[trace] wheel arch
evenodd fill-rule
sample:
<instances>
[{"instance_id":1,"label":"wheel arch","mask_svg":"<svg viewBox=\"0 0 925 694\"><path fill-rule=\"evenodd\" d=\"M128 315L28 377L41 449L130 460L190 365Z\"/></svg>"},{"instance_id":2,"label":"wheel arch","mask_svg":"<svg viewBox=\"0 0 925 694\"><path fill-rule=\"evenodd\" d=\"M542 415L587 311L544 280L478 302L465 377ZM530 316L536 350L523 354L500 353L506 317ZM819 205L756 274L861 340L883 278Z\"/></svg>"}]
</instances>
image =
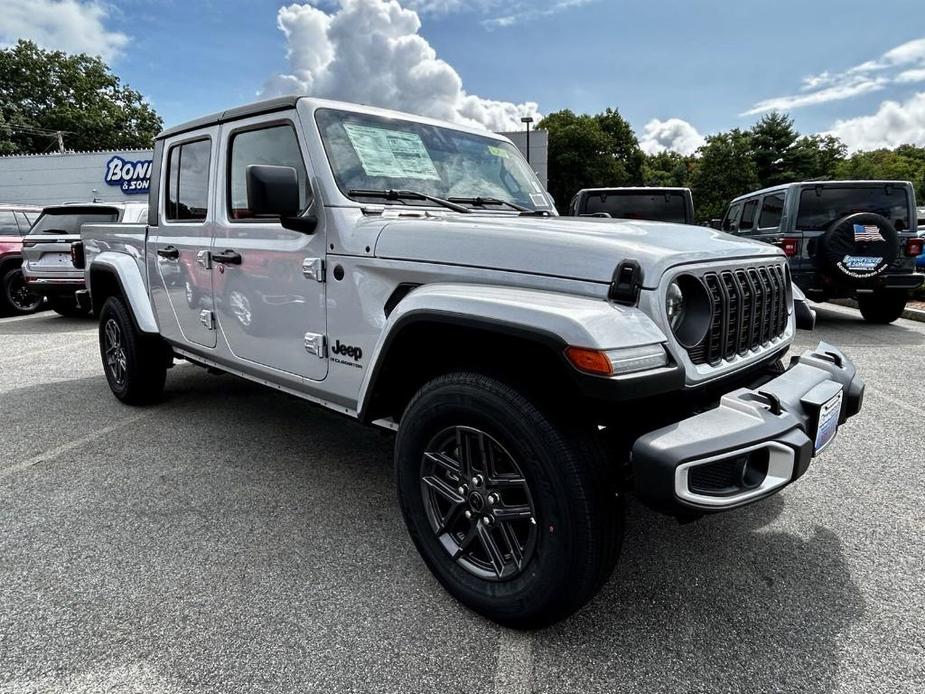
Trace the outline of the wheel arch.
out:
<instances>
[{"instance_id":1,"label":"wheel arch","mask_svg":"<svg viewBox=\"0 0 925 694\"><path fill-rule=\"evenodd\" d=\"M140 332L155 334L159 332L147 292L147 288L138 265L135 260L123 254L111 253L103 253L93 260L88 272L87 279L94 314L98 315L105 301L111 296L119 296L125 301L133 321Z\"/></svg>"}]
</instances>

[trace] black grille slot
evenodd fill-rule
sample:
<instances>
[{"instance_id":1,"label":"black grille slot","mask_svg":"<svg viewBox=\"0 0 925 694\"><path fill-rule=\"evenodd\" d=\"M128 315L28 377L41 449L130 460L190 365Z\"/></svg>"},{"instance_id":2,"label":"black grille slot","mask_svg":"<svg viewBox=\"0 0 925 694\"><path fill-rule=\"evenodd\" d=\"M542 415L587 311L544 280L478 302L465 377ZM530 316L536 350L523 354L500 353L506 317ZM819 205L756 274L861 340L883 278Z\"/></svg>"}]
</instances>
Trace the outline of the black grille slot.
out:
<instances>
[{"instance_id":1,"label":"black grille slot","mask_svg":"<svg viewBox=\"0 0 925 694\"><path fill-rule=\"evenodd\" d=\"M741 458L731 458L710 463L695 466L690 469L688 479L688 486L691 491L711 494L721 494L736 490L740 486L741 472Z\"/></svg>"},{"instance_id":2,"label":"black grille slot","mask_svg":"<svg viewBox=\"0 0 925 694\"><path fill-rule=\"evenodd\" d=\"M701 278L708 292L711 308L710 328L701 342L687 349L689 357L696 364L709 363L715 365L738 354L745 355L750 350L757 349L781 336L786 330L788 318L786 276L781 266L773 265L706 273Z\"/></svg>"}]
</instances>

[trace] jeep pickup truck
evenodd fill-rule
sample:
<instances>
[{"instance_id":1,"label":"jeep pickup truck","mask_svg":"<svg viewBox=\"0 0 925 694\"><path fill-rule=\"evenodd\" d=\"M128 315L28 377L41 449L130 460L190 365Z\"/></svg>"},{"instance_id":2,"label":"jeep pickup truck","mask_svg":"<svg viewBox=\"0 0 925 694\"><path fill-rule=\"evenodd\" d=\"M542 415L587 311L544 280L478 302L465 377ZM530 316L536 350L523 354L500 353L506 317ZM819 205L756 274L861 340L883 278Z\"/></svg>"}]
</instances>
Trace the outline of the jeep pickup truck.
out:
<instances>
[{"instance_id":1,"label":"jeep pickup truck","mask_svg":"<svg viewBox=\"0 0 925 694\"><path fill-rule=\"evenodd\" d=\"M798 478L861 405L864 386L848 356L824 342L784 364L797 324L786 257L780 249L706 228L661 223L557 217L550 198L511 142L489 132L392 111L294 96L236 108L166 130L156 138L147 224L83 226L83 261L99 332L103 369L114 396L129 404L152 403L162 394L168 369L177 359L249 379L395 433L395 473L399 504L410 535L427 566L450 593L469 607L501 623L530 628L558 621L584 604L610 575L621 546L624 496L633 491L650 506L686 519L768 498Z\"/></svg>"},{"instance_id":2,"label":"jeep pickup truck","mask_svg":"<svg viewBox=\"0 0 925 694\"><path fill-rule=\"evenodd\" d=\"M694 210L692 192L689 188L667 187L615 187L581 189L570 201L568 212L570 216L608 217L622 219L658 221L688 224L695 224Z\"/></svg>"}]
</instances>

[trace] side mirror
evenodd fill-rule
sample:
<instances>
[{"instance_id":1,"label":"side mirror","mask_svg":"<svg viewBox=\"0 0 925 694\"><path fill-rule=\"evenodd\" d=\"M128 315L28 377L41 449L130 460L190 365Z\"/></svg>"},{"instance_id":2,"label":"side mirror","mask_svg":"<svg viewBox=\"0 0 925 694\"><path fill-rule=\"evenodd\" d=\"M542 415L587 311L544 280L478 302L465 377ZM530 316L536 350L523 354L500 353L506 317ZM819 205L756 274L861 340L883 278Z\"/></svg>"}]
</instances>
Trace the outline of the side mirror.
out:
<instances>
[{"instance_id":1,"label":"side mirror","mask_svg":"<svg viewBox=\"0 0 925 694\"><path fill-rule=\"evenodd\" d=\"M300 193L297 171L292 167L256 164L247 166L246 171L246 187L248 211L256 217L267 216L278 217L283 228L310 234L314 232L318 221L314 216L299 217L300 205Z\"/></svg>"},{"instance_id":2,"label":"side mirror","mask_svg":"<svg viewBox=\"0 0 925 694\"><path fill-rule=\"evenodd\" d=\"M709 223L709 227L716 230L722 230L722 220L718 219L711 219Z\"/></svg>"}]
</instances>

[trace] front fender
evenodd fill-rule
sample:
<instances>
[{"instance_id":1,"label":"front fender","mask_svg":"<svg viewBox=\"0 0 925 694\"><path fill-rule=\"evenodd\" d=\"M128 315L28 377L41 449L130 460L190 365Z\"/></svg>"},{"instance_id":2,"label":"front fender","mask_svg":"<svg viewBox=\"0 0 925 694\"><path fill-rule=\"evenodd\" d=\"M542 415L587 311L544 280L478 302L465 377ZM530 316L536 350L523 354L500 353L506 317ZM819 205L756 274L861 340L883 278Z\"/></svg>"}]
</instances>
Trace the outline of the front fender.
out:
<instances>
[{"instance_id":1,"label":"front fender","mask_svg":"<svg viewBox=\"0 0 925 694\"><path fill-rule=\"evenodd\" d=\"M159 333L143 276L136 260L127 254L107 251L99 254L92 261L88 274L89 279L88 284L92 300L94 292L94 284L98 284L101 273L106 273L115 277L124 297L128 303L138 328L142 333Z\"/></svg>"},{"instance_id":2,"label":"front fender","mask_svg":"<svg viewBox=\"0 0 925 694\"><path fill-rule=\"evenodd\" d=\"M440 283L422 286L414 290L399 303L390 314L378 339L359 393L360 412L364 411L372 393L377 375L388 354L390 344L406 325L421 320L436 320L496 330L511 335L530 337L562 351L566 346L579 346L593 349L606 350L666 342L666 337L657 325L638 308L615 305L605 300L546 291L498 286Z\"/></svg>"}]
</instances>

